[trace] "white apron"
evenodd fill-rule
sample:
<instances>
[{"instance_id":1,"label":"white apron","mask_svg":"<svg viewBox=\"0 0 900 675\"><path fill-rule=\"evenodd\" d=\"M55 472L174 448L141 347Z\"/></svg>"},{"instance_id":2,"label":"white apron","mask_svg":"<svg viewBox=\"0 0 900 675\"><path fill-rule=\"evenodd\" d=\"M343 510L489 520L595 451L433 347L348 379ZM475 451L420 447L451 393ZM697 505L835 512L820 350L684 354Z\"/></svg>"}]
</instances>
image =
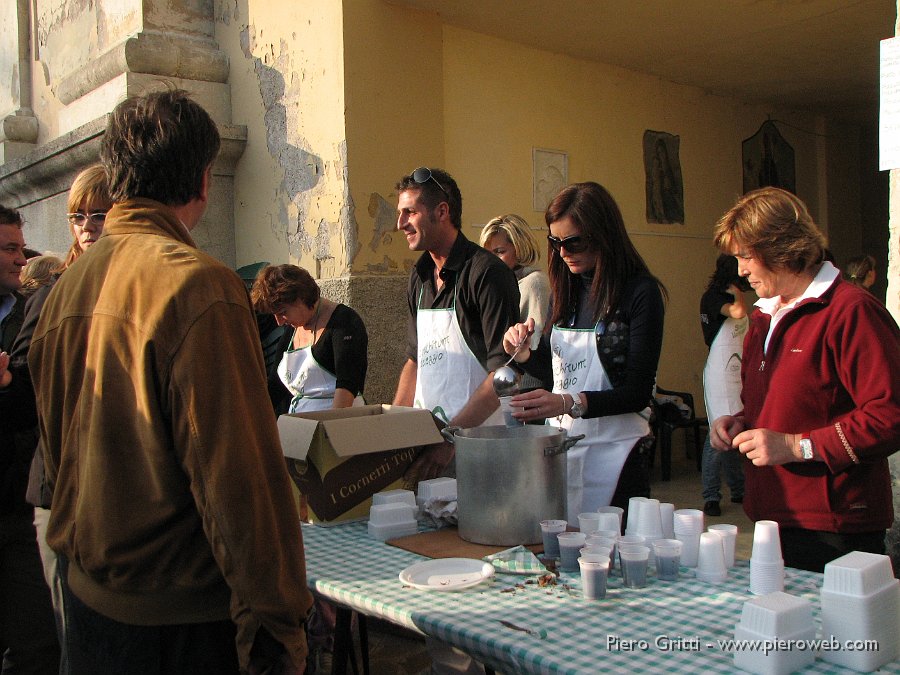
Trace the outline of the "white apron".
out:
<instances>
[{"instance_id":1,"label":"white apron","mask_svg":"<svg viewBox=\"0 0 900 675\"><path fill-rule=\"evenodd\" d=\"M742 409L741 396L741 363L744 338L748 329L749 320L745 317L741 319L729 318L725 319L710 347L709 355L703 372L704 398L708 420L712 422L719 417L736 413Z\"/></svg>"},{"instance_id":2,"label":"white apron","mask_svg":"<svg viewBox=\"0 0 900 675\"><path fill-rule=\"evenodd\" d=\"M460 412L475 391L487 377L487 372L471 351L465 341L455 311L456 294L454 290L453 306L445 309L422 309L420 292L417 315L417 374L414 403L415 407L429 409L437 417L446 423ZM498 408L481 426L503 424L502 411Z\"/></svg>"},{"instance_id":3,"label":"white apron","mask_svg":"<svg viewBox=\"0 0 900 675\"><path fill-rule=\"evenodd\" d=\"M336 376L320 365L312 355L312 344L305 347L285 350L277 369L278 376L293 396L289 408L288 413L303 413L332 408L336 385ZM352 405L363 405L363 398L357 395Z\"/></svg>"},{"instance_id":4,"label":"white apron","mask_svg":"<svg viewBox=\"0 0 900 675\"><path fill-rule=\"evenodd\" d=\"M549 424L566 429L570 435L584 434L585 438L574 445L567 453L567 521L576 522L579 513L593 511L610 504L623 466L630 452L638 440L649 433L649 426L645 418L636 412L588 419L574 419L568 415L547 420ZM552 364L554 381L553 393L577 395L580 391L599 391L611 389L612 385L597 353L595 329L569 329L553 326L551 334Z\"/></svg>"}]
</instances>

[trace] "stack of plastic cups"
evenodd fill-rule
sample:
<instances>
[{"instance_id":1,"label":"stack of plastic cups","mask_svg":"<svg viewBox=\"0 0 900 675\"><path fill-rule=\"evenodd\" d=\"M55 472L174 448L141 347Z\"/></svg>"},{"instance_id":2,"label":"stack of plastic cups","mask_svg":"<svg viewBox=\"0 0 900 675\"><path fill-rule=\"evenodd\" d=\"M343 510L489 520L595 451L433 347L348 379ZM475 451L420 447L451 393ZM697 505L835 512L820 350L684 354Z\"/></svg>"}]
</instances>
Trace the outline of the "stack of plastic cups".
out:
<instances>
[{"instance_id":1,"label":"stack of plastic cups","mask_svg":"<svg viewBox=\"0 0 900 675\"><path fill-rule=\"evenodd\" d=\"M667 539L674 539L674 503L660 503L659 505L663 537Z\"/></svg>"},{"instance_id":2,"label":"stack of plastic cups","mask_svg":"<svg viewBox=\"0 0 900 675\"><path fill-rule=\"evenodd\" d=\"M653 542L664 538L659 505L659 500L653 499L647 499L640 506L636 528L634 533L643 537L646 543L650 548L650 563L654 565L655 559L655 554L652 545Z\"/></svg>"},{"instance_id":3,"label":"stack of plastic cups","mask_svg":"<svg viewBox=\"0 0 900 675\"><path fill-rule=\"evenodd\" d=\"M599 507L597 510L600 514L607 513L611 513L616 515L618 522L618 533L621 534L622 532L622 522L624 513L624 509L620 507L612 506L607 506L603 507ZM606 529L605 527L600 529Z\"/></svg>"},{"instance_id":4,"label":"stack of plastic cups","mask_svg":"<svg viewBox=\"0 0 900 675\"><path fill-rule=\"evenodd\" d=\"M637 523L638 523L640 512L646 502L649 501L647 497L630 497L629 502L628 511L626 519L625 530L625 535L636 534Z\"/></svg>"},{"instance_id":5,"label":"stack of plastic cups","mask_svg":"<svg viewBox=\"0 0 900 675\"><path fill-rule=\"evenodd\" d=\"M680 509L673 512L673 526L674 538L682 542L681 565L688 567L696 567L698 559L700 536L704 528L704 515L702 511L697 509Z\"/></svg>"},{"instance_id":6,"label":"stack of plastic cups","mask_svg":"<svg viewBox=\"0 0 900 675\"><path fill-rule=\"evenodd\" d=\"M725 563L725 556L721 536L714 532L703 532L700 536L696 574L697 579L709 583L722 583L727 577L727 571Z\"/></svg>"},{"instance_id":7,"label":"stack of plastic cups","mask_svg":"<svg viewBox=\"0 0 900 675\"><path fill-rule=\"evenodd\" d=\"M821 592L822 626L823 639L837 641L842 644L871 642L879 646L874 650L823 650L822 658L827 661L859 671L872 671L896 659L900 645L900 584L894 577L890 557L859 551L853 551L825 565L823 586Z\"/></svg>"},{"instance_id":8,"label":"stack of plastic cups","mask_svg":"<svg viewBox=\"0 0 900 675\"><path fill-rule=\"evenodd\" d=\"M721 536L725 555L725 563L727 568L734 568L735 560L735 555L738 527L732 524L715 524L707 528L709 532L713 532Z\"/></svg>"},{"instance_id":9,"label":"stack of plastic cups","mask_svg":"<svg viewBox=\"0 0 900 675\"><path fill-rule=\"evenodd\" d=\"M784 565L780 542L779 527L776 521L761 520L756 522L750 562L750 592L756 595L762 595L784 590Z\"/></svg>"}]
</instances>

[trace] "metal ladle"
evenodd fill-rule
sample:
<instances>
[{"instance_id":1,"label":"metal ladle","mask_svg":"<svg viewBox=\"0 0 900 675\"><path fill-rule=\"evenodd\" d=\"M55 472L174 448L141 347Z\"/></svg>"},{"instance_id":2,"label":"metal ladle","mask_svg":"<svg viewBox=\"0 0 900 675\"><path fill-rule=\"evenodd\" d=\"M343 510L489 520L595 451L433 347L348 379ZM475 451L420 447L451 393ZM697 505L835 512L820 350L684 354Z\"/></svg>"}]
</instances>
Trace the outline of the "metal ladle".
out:
<instances>
[{"instance_id":1,"label":"metal ladle","mask_svg":"<svg viewBox=\"0 0 900 675\"><path fill-rule=\"evenodd\" d=\"M493 376L493 387L495 392L498 397L511 396L519 392L519 384L521 380L521 373L510 367L515 357L526 343L529 339L532 333L530 331L516 346L515 350L508 361L502 366L496 369Z\"/></svg>"}]
</instances>

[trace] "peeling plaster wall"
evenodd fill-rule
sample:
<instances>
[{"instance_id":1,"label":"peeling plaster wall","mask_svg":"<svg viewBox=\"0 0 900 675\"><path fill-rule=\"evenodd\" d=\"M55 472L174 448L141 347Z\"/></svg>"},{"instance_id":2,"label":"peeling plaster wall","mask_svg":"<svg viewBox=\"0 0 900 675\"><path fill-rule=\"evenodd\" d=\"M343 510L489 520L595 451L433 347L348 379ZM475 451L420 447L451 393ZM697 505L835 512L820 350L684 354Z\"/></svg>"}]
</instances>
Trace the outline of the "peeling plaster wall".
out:
<instances>
[{"instance_id":1,"label":"peeling plaster wall","mask_svg":"<svg viewBox=\"0 0 900 675\"><path fill-rule=\"evenodd\" d=\"M0 84L0 115L8 114L15 111L19 106L19 69L18 65L19 55L18 23L16 2L8 0L0 5Z\"/></svg>"},{"instance_id":2,"label":"peeling plaster wall","mask_svg":"<svg viewBox=\"0 0 900 675\"><path fill-rule=\"evenodd\" d=\"M248 145L236 174L236 206L238 265L265 260L278 263L290 260L306 267L319 279L345 276L358 246L352 205L347 188L347 165L344 120L344 82L341 31L341 8L339 3L274 3L255 0L221 0L216 7L218 41L231 59L231 85L243 93L233 103L234 121L248 126Z\"/></svg>"}]
</instances>

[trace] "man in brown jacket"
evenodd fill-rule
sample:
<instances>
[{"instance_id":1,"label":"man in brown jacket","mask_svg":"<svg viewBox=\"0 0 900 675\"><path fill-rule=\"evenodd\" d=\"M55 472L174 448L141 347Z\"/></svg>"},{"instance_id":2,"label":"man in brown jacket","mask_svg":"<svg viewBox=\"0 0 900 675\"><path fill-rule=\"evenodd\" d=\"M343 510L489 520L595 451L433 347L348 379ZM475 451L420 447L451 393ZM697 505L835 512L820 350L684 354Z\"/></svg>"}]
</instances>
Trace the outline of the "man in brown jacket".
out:
<instances>
[{"instance_id":1,"label":"man in brown jacket","mask_svg":"<svg viewBox=\"0 0 900 675\"><path fill-rule=\"evenodd\" d=\"M107 214L104 234L61 278L46 302L28 356L35 386L48 481L55 492L47 542L68 562L66 597L71 672L138 674L258 672L273 665L288 673L302 672L307 651L304 624L312 600L306 582L301 533L267 390L261 350L245 287L236 274L195 247L190 233L205 211L220 136L208 114L182 91L165 91L128 99L114 109L100 148L114 206Z\"/></svg>"}]
</instances>

